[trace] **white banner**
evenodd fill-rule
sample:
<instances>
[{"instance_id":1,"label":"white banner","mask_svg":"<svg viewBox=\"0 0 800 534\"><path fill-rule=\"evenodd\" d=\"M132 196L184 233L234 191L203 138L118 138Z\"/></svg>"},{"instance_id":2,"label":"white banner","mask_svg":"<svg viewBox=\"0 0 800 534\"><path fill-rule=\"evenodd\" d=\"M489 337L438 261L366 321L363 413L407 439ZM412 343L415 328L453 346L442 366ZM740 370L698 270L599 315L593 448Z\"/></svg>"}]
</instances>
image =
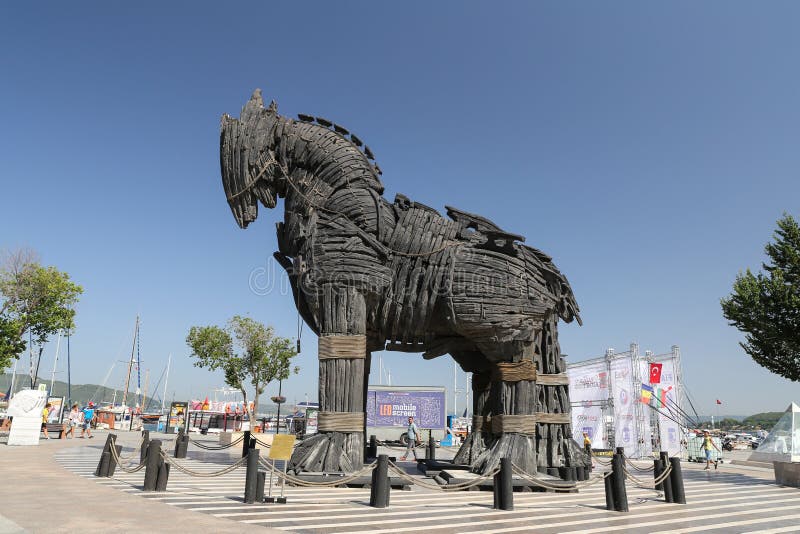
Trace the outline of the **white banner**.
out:
<instances>
[{"instance_id":1,"label":"white banner","mask_svg":"<svg viewBox=\"0 0 800 534\"><path fill-rule=\"evenodd\" d=\"M626 456L633 457L638 457L638 453L640 438L637 431L635 404L640 394L634 389L633 378L633 363L630 357L614 358L610 363L611 381L611 391L614 402L615 432L615 447L624 447Z\"/></svg>"},{"instance_id":2,"label":"white banner","mask_svg":"<svg viewBox=\"0 0 800 534\"><path fill-rule=\"evenodd\" d=\"M683 429L679 423L684 421L678 406L677 378L674 359L669 359L657 363L662 363L661 379L659 384L653 384L654 398L651 405L659 410L660 444L660 450L667 450L671 456L681 453L680 445Z\"/></svg>"}]
</instances>

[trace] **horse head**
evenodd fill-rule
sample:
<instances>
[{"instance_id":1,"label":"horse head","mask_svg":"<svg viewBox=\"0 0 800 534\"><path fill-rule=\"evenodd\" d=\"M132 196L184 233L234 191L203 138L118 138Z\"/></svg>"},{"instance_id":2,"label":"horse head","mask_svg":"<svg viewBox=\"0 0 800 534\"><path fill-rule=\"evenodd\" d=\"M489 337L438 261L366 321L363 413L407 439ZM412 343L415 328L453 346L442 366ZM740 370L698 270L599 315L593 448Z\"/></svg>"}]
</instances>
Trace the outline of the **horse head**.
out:
<instances>
[{"instance_id":1,"label":"horse head","mask_svg":"<svg viewBox=\"0 0 800 534\"><path fill-rule=\"evenodd\" d=\"M265 109L260 89L256 89L251 98L243 108L238 119L225 114L221 117L220 146L220 161L223 186L230 207L237 224L243 229L258 216L258 202L270 209L276 206L279 188L275 178L277 166L271 153L271 132L275 124L280 118L274 101Z\"/></svg>"}]
</instances>

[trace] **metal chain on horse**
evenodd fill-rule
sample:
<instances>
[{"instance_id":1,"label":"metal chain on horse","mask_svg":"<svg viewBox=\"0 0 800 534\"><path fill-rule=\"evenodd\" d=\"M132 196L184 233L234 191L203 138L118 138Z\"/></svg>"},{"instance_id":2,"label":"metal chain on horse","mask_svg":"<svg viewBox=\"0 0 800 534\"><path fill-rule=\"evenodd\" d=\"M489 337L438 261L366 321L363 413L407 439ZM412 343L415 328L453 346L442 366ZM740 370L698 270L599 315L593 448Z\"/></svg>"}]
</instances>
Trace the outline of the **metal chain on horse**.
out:
<instances>
[{"instance_id":1,"label":"metal chain on horse","mask_svg":"<svg viewBox=\"0 0 800 534\"><path fill-rule=\"evenodd\" d=\"M307 481L274 468L271 463L267 462L265 459L259 458L259 463L270 471L280 479L297 486L306 487L334 487L351 482L361 477L375 469L377 462L374 462L366 466L360 471L348 475L337 479L325 482L313 482Z\"/></svg>"},{"instance_id":2,"label":"metal chain on horse","mask_svg":"<svg viewBox=\"0 0 800 534\"><path fill-rule=\"evenodd\" d=\"M229 201L248 191L266 171L273 164L279 169L287 182L295 191L299 195L307 202L310 207L320 211L329 213L343 218L352 225L360 233L367 233L362 229L345 214L317 204L310 198L304 194L291 178L287 168L278 162L269 150L269 156L263 164L256 178L251 183L249 187L232 196L227 197ZM450 241L434 250L425 252L415 253L406 252L393 249L382 243L377 243L386 250L394 254L407 257L424 257L434 255L444 251L450 248L461 247L466 243ZM262 154L258 159L262 161L265 159Z\"/></svg>"},{"instance_id":3,"label":"metal chain on horse","mask_svg":"<svg viewBox=\"0 0 800 534\"><path fill-rule=\"evenodd\" d=\"M493 477L499 472L499 467L492 471L473 480L467 482L456 484L443 486L438 484L432 484L425 482L410 475L403 470L393 462L389 461L387 465L402 479L426 489L448 492L462 491L480 484Z\"/></svg>"},{"instance_id":4,"label":"metal chain on horse","mask_svg":"<svg viewBox=\"0 0 800 534\"><path fill-rule=\"evenodd\" d=\"M192 470L176 461L168 456L161 450L161 456L164 461L179 470L191 476L208 478L220 476L229 473L242 466L247 461L247 457L245 456L235 463L219 471L211 472L201 472Z\"/></svg>"},{"instance_id":5,"label":"metal chain on horse","mask_svg":"<svg viewBox=\"0 0 800 534\"><path fill-rule=\"evenodd\" d=\"M241 436L229 444L225 445L207 445L195 440L191 439L188 434L185 435L189 438L189 442L198 447L206 450L210 450L214 451L227 449L237 445L243 441L244 435Z\"/></svg>"},{"instance_id":6,"label":"metal chain on horse","mask_svg":"<svg viewBox=\"0 0 800 534\"><path fill-rule=\"evenodd\" d=\"M603 480L612 474L612 471L608 471L597 477L591 478L585 481L577 482L567 485L559 484L561 485L554 484L527 473L516 465L517 464L512 463L512 469L513 473L528 481L532 482L535 485L548 489L559 491L579 489L591 486Z\"/></svg>"},{"instance_id":7,"label":"metal chain on horse","mask_svg":"<svg viewBox=\"0 0 800 534\"><path fill-rule=\"evenodd\" d=\"M135 473L143 469L146 465L147 455L148 449L145 454L140 463L135 467L131 468L130 466L126 467L127 466L122 465L122 460L117 453L116 448L113 444L110 448L111 453L115 460L118 467L123 471L127 473Z\"/></svg>"}]
</instances>

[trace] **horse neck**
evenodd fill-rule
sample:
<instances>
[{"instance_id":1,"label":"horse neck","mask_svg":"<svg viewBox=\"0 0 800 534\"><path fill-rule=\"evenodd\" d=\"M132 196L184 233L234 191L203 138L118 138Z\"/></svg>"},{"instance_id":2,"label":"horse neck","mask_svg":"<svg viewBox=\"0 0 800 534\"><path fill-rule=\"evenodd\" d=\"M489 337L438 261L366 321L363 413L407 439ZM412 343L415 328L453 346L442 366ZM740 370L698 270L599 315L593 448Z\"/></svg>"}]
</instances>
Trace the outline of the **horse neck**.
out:
<instances>
[{"instance_id":1,"label":"horse neck","mask_svg":"<svg viewBox=\"0 0 800 534\"><path fill-rule=\"evenodd\" d=\"M383 187L376 168L354 143L342 135L320 125L281 118L276 125L272 139L272 150L278 163L286 175L286 210L301 211L305 216L312 207L324 210L325 205L331 196L337 191L344 188L357 189L371 189L382 195Z\"/></svg>"}]
</instances>

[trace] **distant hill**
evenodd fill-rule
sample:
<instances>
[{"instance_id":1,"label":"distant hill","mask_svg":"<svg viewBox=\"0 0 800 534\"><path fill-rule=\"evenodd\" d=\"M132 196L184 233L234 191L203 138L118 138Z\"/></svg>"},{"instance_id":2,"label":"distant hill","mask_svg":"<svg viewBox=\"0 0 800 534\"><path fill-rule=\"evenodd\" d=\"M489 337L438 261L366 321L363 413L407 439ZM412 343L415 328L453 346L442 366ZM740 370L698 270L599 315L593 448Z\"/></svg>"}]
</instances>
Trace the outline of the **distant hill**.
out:
<instances>
[{"instance_id":1,"label":"distant hill","mask_svg":"<svg viewBox=\"0 0 800 534\"><path fill-rule=\"evenodd\" d=\"M115 389L93 384L72 384L71 389L71 401L82 405L91 401L98 403L110 403L114 399ZM67 396L67 383L56 380L53 385L53 389L50 396ZM25 388L30 387L30 378L28 375L16 374L15 391ZM7 373L0 376L0 392L6 393L10 386L12 377L11 373ZM128 396L128 405L135 404L136 395L134 391L129 391ZM119 405L122 399L122 391L116 391L116 401ZM151 399L146 401L149 405L152 400L154 406L157 401L160 408L160 396L157 395L157 400ZM49 386L50 382L40 377L37 384L45 383Z\"/></svg>"}]
</instances>

